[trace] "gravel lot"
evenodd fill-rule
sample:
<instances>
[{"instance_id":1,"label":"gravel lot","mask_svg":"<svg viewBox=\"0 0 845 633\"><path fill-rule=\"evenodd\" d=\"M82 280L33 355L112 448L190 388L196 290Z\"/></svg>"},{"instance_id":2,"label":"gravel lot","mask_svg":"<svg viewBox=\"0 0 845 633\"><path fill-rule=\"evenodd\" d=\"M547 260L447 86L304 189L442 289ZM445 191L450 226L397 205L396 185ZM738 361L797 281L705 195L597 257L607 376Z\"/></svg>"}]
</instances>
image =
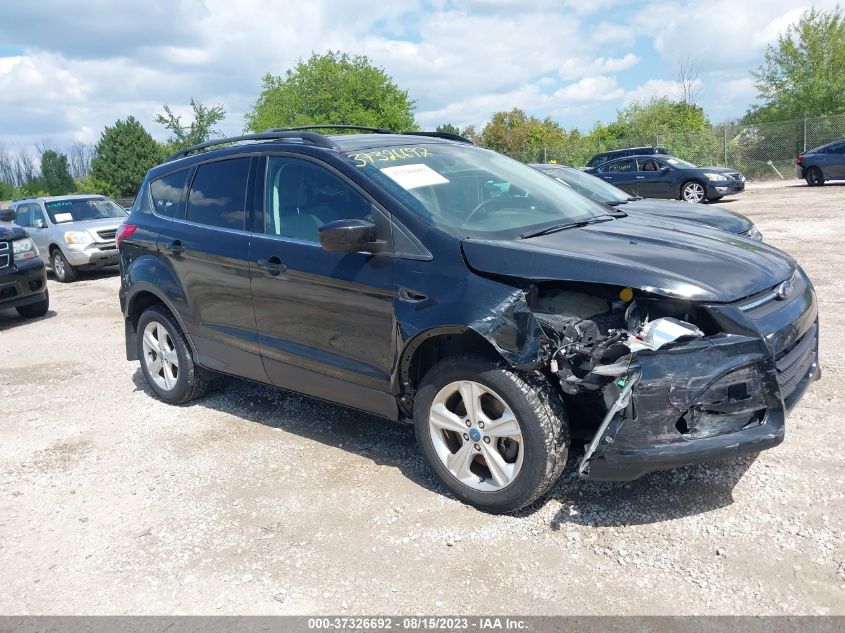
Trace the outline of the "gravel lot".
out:
<instances>
[{"instance_id":1,"label":"gravel lot","mask_svg":"<svg viewBox=\"0 0 845 633\"><path fill-rule=\"evenodd\" d=\"M820 304L823 379L812 387L790 418L786 442L758 457L650 475L632 484L584 483L569 468L546 501L517 516L489 516L455 501L430 476L414 445L412 429L289 393L235 380L201 401L179 409L157 402L147 392L137 363L125 362L115 273L88 276L69 286L50 281L52 311L40 320L20 321L12 310L0 314L0 614L284 614L288 613L753 614L845 614L844 445L841 409L845 374L845 288L842 247L845 236L845 185L811 189L794 183L754 187L723 206L750 215L770 242L791 252L816 283Z\"/></svg>"}]
</instances>

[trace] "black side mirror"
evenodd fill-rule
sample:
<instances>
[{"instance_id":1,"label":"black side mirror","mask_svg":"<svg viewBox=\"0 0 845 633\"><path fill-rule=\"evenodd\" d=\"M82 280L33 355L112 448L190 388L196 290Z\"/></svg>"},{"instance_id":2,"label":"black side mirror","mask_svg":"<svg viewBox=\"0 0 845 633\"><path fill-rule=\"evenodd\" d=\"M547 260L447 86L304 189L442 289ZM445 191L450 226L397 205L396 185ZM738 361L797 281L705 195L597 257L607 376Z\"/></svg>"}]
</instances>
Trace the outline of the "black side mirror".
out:
<instances>
[{"instance_id":1,"label":"black side mirror","mask_svg":"<svg viewBox=\"0 0 845 633\"><path fill-rule=\"evenodd\" d=\"M321 245L325 250L332 252L366 252L375 253L380 249L383 243L378 240L376 225L371 221L363 219L343 219L323 224L318 230L318 234Z\"/></svg>"},{"instance_id":2,"label":"black side mirror","mask_svg":"<svg viewBox=\"0 0 845 633\"><path fill-rule=\"evenodd\" d=\"M13 222L16 217L16 212L12 209L7 208L5 209L0 209L0 221L5 222Z\"/></svg>"}]
</instances>

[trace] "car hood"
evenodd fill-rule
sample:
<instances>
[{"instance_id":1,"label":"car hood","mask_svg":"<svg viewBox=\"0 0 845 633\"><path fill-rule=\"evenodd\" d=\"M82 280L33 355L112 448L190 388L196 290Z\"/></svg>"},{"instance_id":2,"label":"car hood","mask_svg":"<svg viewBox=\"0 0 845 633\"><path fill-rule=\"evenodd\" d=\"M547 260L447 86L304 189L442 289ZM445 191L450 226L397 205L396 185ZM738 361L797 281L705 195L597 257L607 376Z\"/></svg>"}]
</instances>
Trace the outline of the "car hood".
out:
<instances>
[{"instance_id":1,"label":"car hood","mask_svg":"<svg viewBox=\"0 0 845 633\"><path fill-rule=\"evenodd\" d=\"M56 224L55 227L66 231L82 230L91 231L95 231L107 229L115 229L127 219L123 217L121 218L103 218L99 219L85 220Z\"/></svg>"},{"instance_id":2,"label":"car hood","mask_svg":"<svg viewBox=\"0 0 845 633\"><path fill-rule=\"evenodd\" d=\"M24 229L16 225L0 225L0 241L4 242L27 237L27 234Z\"/></svg>"},{"instance_id":3,"label":"car hood","mask_svg":"<svg viewBox=\"0 0 845 633\"><path fill-rule=\"evenodd\" d=\"M686 202L663 200L649 200L634 200L618 208L626 213L630 212L653 215L665 219L674 218L705 225L739 235L746 232L754 225L747 217L729 210L720 207L697 205Z\"/></svg>"},{"instance_id":4,"label":"car hood","mask_svg":"<svg viewBox=\"0 0 845 633\"><path fill-rule=\"evenodd\" d=\"M790 256L769 245L718 231L698 231L695 225L678 223L674 228L660 227L631 216L523 240L498 241L467 239L461 243L468 266L479 273L535 281L573 281L633 287L667 297L707 302L732 302L772 287L790 277L797 265Z\"/></svg>"}]
</instances>

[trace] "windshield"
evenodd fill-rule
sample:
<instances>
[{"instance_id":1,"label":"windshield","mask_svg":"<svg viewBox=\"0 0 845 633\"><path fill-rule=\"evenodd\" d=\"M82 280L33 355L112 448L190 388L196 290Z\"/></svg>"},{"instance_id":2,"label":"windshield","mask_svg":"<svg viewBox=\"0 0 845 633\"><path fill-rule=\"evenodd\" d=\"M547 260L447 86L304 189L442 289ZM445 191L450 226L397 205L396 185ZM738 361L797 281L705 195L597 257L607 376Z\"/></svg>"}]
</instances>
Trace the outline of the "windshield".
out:
<instances>
[{"instance_id":1,"label":"windshield","mask_svg":"<svg viewBox=\"0 0 845 633\"><path fill-rule=\"evenodd\" d=\"M57 224L109 218L123 218L127 216L127 212L108 198L80 198L54 201L44 203L52 224Z\"/></svg>"},{"instance_id":2,"label":"windshield","mask_svg":"<svg viewBox=\"0 0 845 633\"><path fill-rule=\"evenodd\" d=\"M359 169L403 202L426 221L457 237L474 237L484 239L512 239L547 227L572 224L608 218L605 209L573 191L561 186L530 167L494 152L469 145L445 143L419 143L350 153L347 158Z\"/></svg>"},{"instance_id":3,"label":"windshield","mask_svg":"<svg viewBox=\"0 0 845 633\"><path fill-rule=\"evenodd\" d=\"M663 160L673 167L684 169L689 169L696 168L696 165L693 164L675 157L668 157L661 160Z\"/></svg>"},{"instance_id":4,"label":"windshield","mask_svg":"<svg viewBox=\"0 0 845 633\"><path fill-rule=\"evenodd\" d=\"M588 173L575 169L563 167L543 168L539 170L565 185L570 187L581 195L585 196L598 203L616 203L625 202L631 199L630 195L622 190Z\"/></svg>"}]
</instances>

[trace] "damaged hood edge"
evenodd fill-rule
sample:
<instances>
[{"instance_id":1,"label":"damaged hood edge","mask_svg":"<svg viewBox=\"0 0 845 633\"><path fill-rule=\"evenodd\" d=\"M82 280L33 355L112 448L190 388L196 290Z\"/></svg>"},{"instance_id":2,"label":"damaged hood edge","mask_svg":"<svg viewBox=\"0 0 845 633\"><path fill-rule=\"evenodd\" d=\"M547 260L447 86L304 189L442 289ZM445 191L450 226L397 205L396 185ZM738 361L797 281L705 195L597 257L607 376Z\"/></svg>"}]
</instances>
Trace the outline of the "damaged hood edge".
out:
<instances>
[{"instance_id":1,"label":"damaged hood edge","mask_svg":"<svg viewBox=\"0 0 845 633\"><path fill-rule=\"evenodd\" d=\"M702 302L729 303L773 287L790 276L798 266L788 255L768 245L749 242L726 234L722 240L627 222L612 222L613 230L602 229L600 225L564 231L529 240L511 241L462 240L461 247L467 264L475 273L522 279L531 282L555 281L591 283L634 288L669 298Z\"/></svg>"}]
</instances>

